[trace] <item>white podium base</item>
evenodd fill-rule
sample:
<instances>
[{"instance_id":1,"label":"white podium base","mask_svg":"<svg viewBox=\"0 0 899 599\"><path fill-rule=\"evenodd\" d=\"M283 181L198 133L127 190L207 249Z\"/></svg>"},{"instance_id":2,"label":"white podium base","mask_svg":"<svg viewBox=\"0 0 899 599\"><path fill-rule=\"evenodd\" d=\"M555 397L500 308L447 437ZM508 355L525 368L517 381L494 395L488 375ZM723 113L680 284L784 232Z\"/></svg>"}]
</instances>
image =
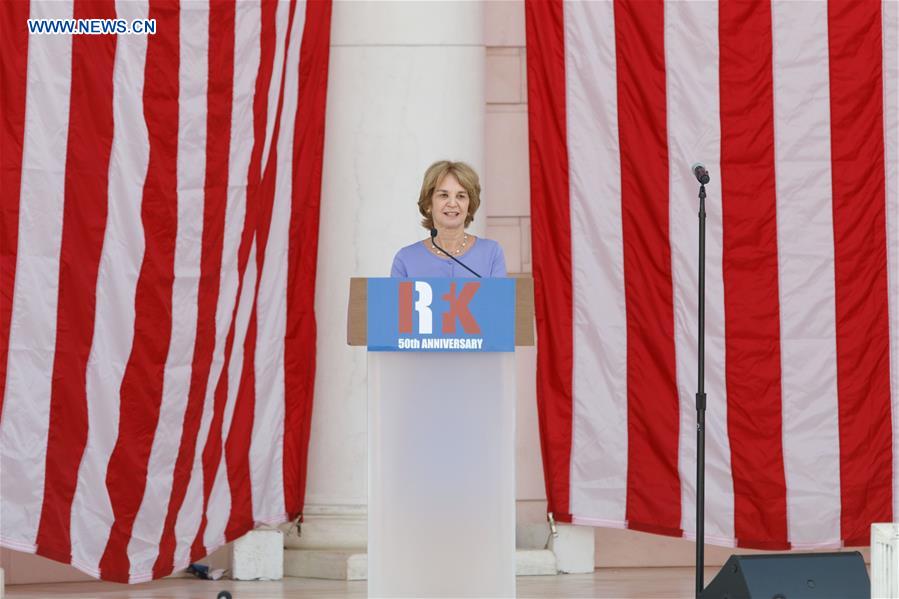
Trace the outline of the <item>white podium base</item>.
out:
<instances>
[{"instance_id":1,"label":"white podium base","mask_svg":"<svg viewBox=\"0 0 899 599\"><path fill-rule=\"evenodd\" d=\"M369 414L368 597L515 597L515 414L514 355L510 353L369 353Z\"/></svg>"}]
</instances>

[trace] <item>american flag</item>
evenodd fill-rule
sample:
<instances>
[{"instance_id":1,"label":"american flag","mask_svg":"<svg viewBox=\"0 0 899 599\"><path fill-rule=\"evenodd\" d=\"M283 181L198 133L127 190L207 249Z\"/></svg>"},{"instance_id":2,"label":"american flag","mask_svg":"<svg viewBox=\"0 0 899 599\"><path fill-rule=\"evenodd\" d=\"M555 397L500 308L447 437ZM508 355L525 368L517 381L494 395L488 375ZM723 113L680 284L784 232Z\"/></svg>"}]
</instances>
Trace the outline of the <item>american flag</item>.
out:
<instances>
[{"instance_id":1,"label":"american flag","mask_svg":"<svg viewBox=\"0 0 899 599\"><path fill-rule=\"evenodd\" d=\"M328 1L73 0L3 2L0 8L0 140L0 209L2 213L0 303L0 541L4 546L53 558L109 581L138 582L167 575L262 523L281 523L302 514L315 359L314 293L331 7ZM156 20L153 35L28 35L27 19L90 19Z\"/></svg>"},{"instance_id":2,"label":"american flag","mask_svg":"<svg viewBox=\"0 0 899 599\"><path fill-rule=\"evenodd\" d=\"M866 0L673 2L642 1L533 2L526 4L533 246L538 325L538 400L549 509L558 520L691 537L695 528L695 462L696 458L698 187L689 165L704 160L713 178L707 187L706 360L707 425L706 539L716 544L773 549L868 545L870 523L892 521L897 513L897 422L899 395L899 47L899 2Z\"/></svg>"}]
</instances>

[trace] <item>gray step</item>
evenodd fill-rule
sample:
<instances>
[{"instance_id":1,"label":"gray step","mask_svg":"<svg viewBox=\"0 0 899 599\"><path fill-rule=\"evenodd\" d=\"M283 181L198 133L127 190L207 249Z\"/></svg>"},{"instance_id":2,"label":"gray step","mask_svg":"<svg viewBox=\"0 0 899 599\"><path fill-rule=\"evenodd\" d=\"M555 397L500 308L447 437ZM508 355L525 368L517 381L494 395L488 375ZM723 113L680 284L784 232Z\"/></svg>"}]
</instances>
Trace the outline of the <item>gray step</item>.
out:
<instances>
[{"instance_id":1,"label":"gray step","mask_svg":"<svg viewBox=\"0 0 899 599\"><path fill-rule=\"evenodd\" d=\"M290 577L319 578L337 580L365 580L367 576L367 555L364 549L284 549L284 576ZM556 558L552 551L543 549L517 549L516 554L516 576L543 575L557 575Z\"/></svg>"},{"instance_id":2,"label":"gray step","mask_svg":"<svg viewBox=\"0 0 899 599\"><path fill-rule=\"evenodd\" d=\"M284 549L284 576L289 577L318 578L336 580L365 580L367 573L367 555L364 549L357 550L349 549L344 550L330 549Z\"/></svg>"}]
</instances>

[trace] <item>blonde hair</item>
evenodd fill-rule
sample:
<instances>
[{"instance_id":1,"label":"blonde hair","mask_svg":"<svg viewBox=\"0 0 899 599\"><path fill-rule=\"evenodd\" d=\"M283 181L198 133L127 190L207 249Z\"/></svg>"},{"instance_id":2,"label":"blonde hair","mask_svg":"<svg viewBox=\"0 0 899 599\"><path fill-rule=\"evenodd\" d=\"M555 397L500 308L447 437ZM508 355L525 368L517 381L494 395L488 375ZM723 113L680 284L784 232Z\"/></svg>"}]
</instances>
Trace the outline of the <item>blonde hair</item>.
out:
<instances>
[{"instance_id":1,"label":"blonde hair","mask_svg":"<svg viewBox=\"0 0 899 599\"><path fill-rule=\"evenodd\" d=\"M464 224L465 228L472 222L480 204L480 187L479 178L475 170L466 163L443 160L434 163L426 169L417 206L423 218L421 222L422 226L430 231L434 226L433 219L431 214L432 196L437 186L448 174L452 174L466 191L469 197L468 211Z\"/></svg>"}]
</instances>

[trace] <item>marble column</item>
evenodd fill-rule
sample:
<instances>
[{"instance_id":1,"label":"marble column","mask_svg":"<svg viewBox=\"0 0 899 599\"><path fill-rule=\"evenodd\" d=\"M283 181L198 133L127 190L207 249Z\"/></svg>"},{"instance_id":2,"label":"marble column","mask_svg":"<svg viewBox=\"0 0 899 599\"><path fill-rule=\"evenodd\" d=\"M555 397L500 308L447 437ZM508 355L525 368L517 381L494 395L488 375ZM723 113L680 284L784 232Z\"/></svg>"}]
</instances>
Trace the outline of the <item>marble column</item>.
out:
<instances>
[{"instance_id":1,"label":"marble column","mask_svg":"<svg viewBox=\"0 0 899 599\"><path fill-rule=\"evenodd\" d=\"M333 13L316 299L318 329L316 382L311 435L303 539L288 542L288 546L364 545L364 521L367 492L366 354L363 348L347 348L345 330L349 277L387 276L396 249L426 236L416 206L424 169L436 159L465 160L483 175L485 106L483 8L480 2L388 1L368 2L336 1ZM469 231L483 235L487 209L483 207Z\"/></svg>"}]
</instances>

